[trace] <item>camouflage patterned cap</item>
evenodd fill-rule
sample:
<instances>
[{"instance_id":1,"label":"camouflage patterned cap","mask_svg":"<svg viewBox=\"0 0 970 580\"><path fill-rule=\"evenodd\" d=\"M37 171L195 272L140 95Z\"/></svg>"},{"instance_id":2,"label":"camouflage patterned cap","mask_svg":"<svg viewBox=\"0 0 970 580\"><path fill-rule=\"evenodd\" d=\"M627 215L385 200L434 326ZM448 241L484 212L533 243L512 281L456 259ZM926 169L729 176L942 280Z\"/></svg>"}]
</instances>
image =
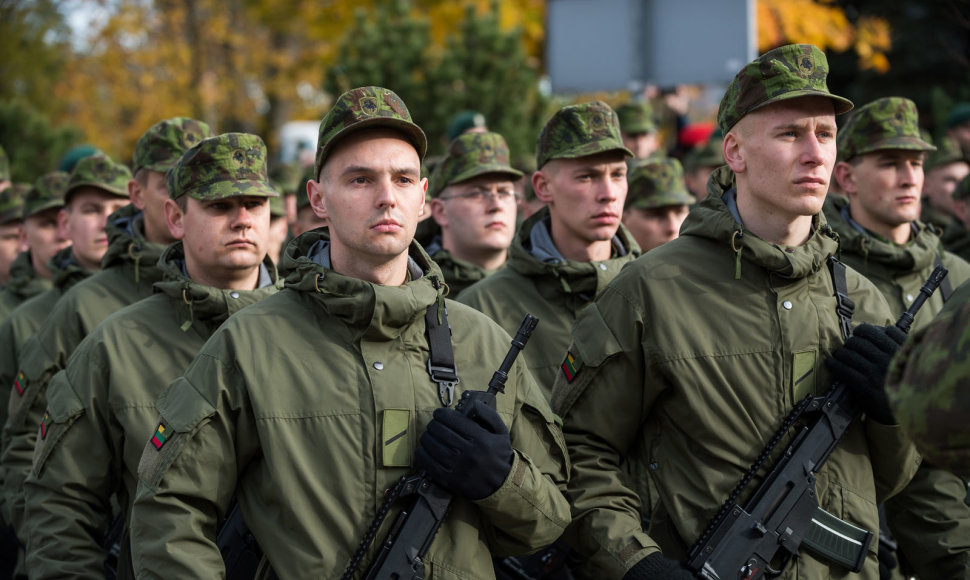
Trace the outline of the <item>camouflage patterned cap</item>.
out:
<instances>
[{"instance_id":1,"label":"camouflage patterned cap","mask_svg":"<svg viewBox=\"0 0 970 580\"><path fill-rule=\"evenodd\" d=\"M499 174L514 182L524 174L510 166L508 145L499 133L487 132L485 133L463 133L450 144L447 156L436 168L430 180L429 193L432 198L439 196L443 190L449 186L486 174Z\"/></svg>"},{"instance_id":2,"label":"camouflage patterned cap","mask_svg":"<svg viewBox=\"0 0 970 580\"><path fill-rule=\"evenodd\" d=\"M595 101L587 103L563 107L544 126L537 141L537 168L541 169L551 159L572 159L612 151L616 151L632 158L634 154L622 144L617 114L605 102Z\"/></svg>"},{"instance_id":3,"label":"camouflage patterned cap","mask_svg":"<svg viewBox=\"0 0 970 580\"><path fill-rule=\"evenodd\" d=\"M11 174L9 158L5 150L0 146L0 182L7 181L11 181Z\"/></svg>"},{"instance_id":4,"label":"camouflage patterned cap","mask_svg":"<svg viewBox=\"0 0 970 580\"><path fill-rule=\"evenodd\" d=\"M723 139L712 137L704 144L689 151L684 157L683 164L685 171L689 172L702 167L718 167L725 164L723 156Z\"/></svg>"},{"instance_id":5,"label":"camouflage patterned cap","mask_svg":"<svg viewBox=\"0 0 970 580\"><path fill-rule=\"evenodd\" d=\"M668 206L690 205L696 202L696 198L687 191L681 164L677 159L669 157L657 157L643 160L633 166L628 173L628 191L624 208L651 209Z\"/></svg>"},{"instance_id":6,"label":"camouflage patterned cap","mask_svg":"<svg viewBox=\"0 0 970 580\"><path fill-rule=\"evenodd\" d=\"M0 225L5 225L22 219L23 198L29 187L24 188L24 184L13 184L0 191Z\"/></svg>"},{"instance_id":7,"label":"camouflage patterned cap","mask_svg":"<svg viewBox=\"0 0 970 580\"><path fill-rule=\"evenodd\" d=\"M657 128L653 116L653 112L651 106L646 102L629 102L618 106L615 110L618 117L621 131L626 134L647 133L657 132Z\"/></svg>"},{"instance_id":8,"label":"camouflage patterned cap","mask_svg":"<svg viewBox=\"0 0 970 580\"><path fill-rule=\"evenodd\" d=\"M852 103L847 99L831 94L827 87L826 80L829 68L824 52L812 45L801 44L783 46L767 52L741 69L729 85L720 103L717 119L718 126L724 135L745 115L775 102L799 97L820 96L832 99L836 115L852 110Z\"/></svg>"},{"instance_id":9,"label":"camouflage patterned cap","mask_svg":"<svg viewBox=\"0 0 970 580\"><path fill-rule=\"evenodd\" d=\"M319 176L325 160L340 139L352 133L365 129L384 127L397 130L404 134L417 151L420 159L424 159L427 149L427 139L421 128L412 121L411 116L403 100L391 90L373 86L352 89L339 97L333 107L321 121L314 169L315 175Z\"/></svg>"},{"instance_id":10,"label":"camouflage patterned cap","mask_svg":"<svg viewBox=\"0 0 970 580\"><path fill-rule=\"evenodd\" d=\"M286 215L286 209L283 194L278 196L269 198L269 202L270 214L272 218L283 217Z\"/></svg>"},{"instance_id":11,"label":"camouflage patterned cap","mask_svg":"<svg viewBox=\"0 0 970 580\"><path fill-rule=\"evenodd\" d=\"M881 150L894 149L921 151L934 151L935 147L921 138L918 123L918 113L915 105L911 100L899 97L884 97L865 105L855 111L838 133L838 159L846 162L859 155Z\"/></svg>"},{"instance_id":12,"label":"camouflage patterned cap","mask_svg":"<svg viewBox=\"0 0 970 580\"><path fill-rule=\"evenodd\" d=\"M157 123L145 132L136 143L133 160L132 173L136 174L141 168L163 173L174 167L184 152L202 140L213 136L210 127L204 122L184 117L175 117Z\"/></svg>"},{"instance_id":13,"label":"camouflage patterned cap","mask_svg":"<svg viewBox=\"0 0 970 580\"><path fill-rule=\"evenodd\" d=\"M126 166L113 160L104 154L97 154L80 159L75 166L71 173L67 188L64 194L64 204L69 206L72 195L80 188L85 187L94 187L117 196L128 197L128 182L132 178L132 174Z\"/></svg>"},{"instance_id":14,"label":"camouflage patterned cap","mask_svg":"<svg viewBox=\"0 0 970 580\"><path fill-rule=\"evenodd\" d=\"M924 161L924 172L929 172L937 168L952 164L958 162L970 163L960 148L958 143L951 139L945 138L939 141L936 151L929 153Z\"/></svg>"},{"instance_id":15,"label":"camouflage patterned cap","mask_svg":"<svg viewBox=\"0 0 970 580\"><path fill-rule=\"evenodd\" d=\"M239 196L276 197L280 195L269 182L267 171L267 149L262 139L256 135L244 133L227 133L203 140L188 150L165 176L170 197L176 199L184 195L203 201Z\"/></svg>"},{"instance_id":16,"label":"camouflage patterned cap","mask_svg":"<svg viewBox=\"0 0 970 580\"><path fill-rule=\"evenodd\" d=\"M952 194L952 198L955 200L961 200L970 199L970 174L959 183Z\"/></svg>"},{"instance_id":17,"label":"camouflage patterned cap","mask_svg":"<svg viewBox=\"0 0 970 580\"><path fill-rule=\"evenodd\" d=\"M55 208L60 208L64 206L64 195L68 186L70 174L62 171L54 171L41 176L29 189L23 200L22 218L26 219L48 209Z\"/></svg>"}]
</instances>

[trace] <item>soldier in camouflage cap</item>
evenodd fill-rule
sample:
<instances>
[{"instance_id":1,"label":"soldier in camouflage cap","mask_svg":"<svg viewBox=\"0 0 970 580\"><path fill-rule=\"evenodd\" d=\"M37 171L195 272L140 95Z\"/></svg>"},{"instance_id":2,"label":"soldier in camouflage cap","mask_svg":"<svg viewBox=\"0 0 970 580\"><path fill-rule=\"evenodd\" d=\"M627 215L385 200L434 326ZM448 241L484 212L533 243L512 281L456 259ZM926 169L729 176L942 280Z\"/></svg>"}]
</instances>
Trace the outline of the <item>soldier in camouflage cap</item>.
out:
<instances>
[{"instance_id":1,"label":"soldier in camouflage cap","mask_svg":"<svg viewBox=\"0 0 970 580\"><path fill-rule=\"evenodd\" d=\"M834 105L836 115L852 110L852 103L847 99L831 94L827 87L828 62L823 52L814 45L788 45L771 50L747 65L733 79L721 101L717 117L718 125L724 135L744 116L775 102L802 97L819 96L829 99Z\"/></svg>"},{"instance_id":2,"label":"soldier in camouflage cap","mask_svg":"<svg viewBox=\"0 0 970 580\"><path fill-rule=\"evenodd\" d=\"M683 168L678 160L670 157L662 158L658 157L642 161L633 165L628 174L628 191L622 221L636 240L642 251L646 252L676 238L682 224L688 213L689 207L697 200L686 189Z\"/></svg>"},{"instance_id":3,"label":"soldier in camouflage cap","mask_svg":"<svg viewBox=\"0 0 970 580\"><path fill-rule=\"evenodd\" d=\"M427 150L427 139L422 129L414 123L404 102L392 91L381 87L372 86L353 89L341 95L332 108L322 121L320 126L315 164L315 175L319 176L327 157L341 139L355 132L369 128L383 127L403 133L415 148L420 158L424 158Z\"/></svg>"},{"instance_id":4,"label":"soldier in camouflage cap","mask_svg":"<svg viewBox=\"0 0 970 580\"><path fill-rule=\"evenodd\" d=\"M717 167L724 165L723 149L723 137L717 129L706 143L693 149L686 154L683 160L683 165L685 173L685 182L688 190L699 202L707 196L707 184L710 176Z\"/></svg>"},{"instance_id":5,"label":"soldier in camouflage cap","mask_svg":"<svg viewBox=\"0 0 970 580\"><path fill-rule=\"evenodd\" d=\"M83 269L94 271L100 269L101 260L109 245L106 226L108 216L128 204L128 184L132 176L127 167L102 154L96 154L79 160L70 175L64 197L64 206L59 215L59 223L72 241L73 257Z\"/></svg>"},{"instance_id":6,"label":"soldier in camouflage cap","mask_svg":"<svg viewBox=\"0 0 970 580\"><path fill-rule=\"evenodd\" d=\"M131 203L142 213L137 220L142 234L149 243L167 245L174 241L167 227L164 209L165 201L170 198L165 173L173 167L187 150L203 140L213 136L210 127L204 122L184 117L175 117L158 122L147 130L136 143L133 159L133 178L128 186Z\"/></svg>"},{"instance_id":7,"label":"soldier in camouflage cap","mask_svg":"<svg viewBox=\"0 0 970 580\"><path fill-rule=\"evenodd\" d=\"M70 175L59 170L42 175L26 192L22 200L22 243L27 250L18 261L22 261L18 268L21 272L21 283L25 290L31 280L38 278L49 280L51 275L46 263L59 251L70 244L69 240L58 227L58 214L64 203L63 199Z\"/></svg>"},{"instance_id":8,"label":"soldier in camouflage cap","mask_svg":"<svg viewBox=\"0 0 970 580\"><path fill-rule=\"evenodd\" d=\"M442 232L428 244L428 252L439 265L451 291L450 296L455 297L468 286L492 273L505 263L509 247L516 228L516 196L514 182L524 175L510 165L508 146L502 136L493 132L468 132L460 135L450 144L447 155L436 168L430 180L429 190L432 200L429 205L430 213Z\"/></svg>"},{"instance_id":9,"label":"soldier in camouflage cap","mask_svg":"<svg viewBox=\"0 0 970 580\"><path fill-rule=\"evenodd\" d=\"M0 190L0 287L5 286L10 278L10 270L19 253L27 248L21 241L22 207L24 190L18 187L8 187Z\"/></svg>"},{"instance_id":10,"label":"soldier in camouflage cap","mask_svg":"<svg viewBox=\"0 0 970 580\"><path fill-rule=\"evenodd\" d=\"M642 159L647 158L655 153L659 147L657 126L653 117L653 112L650 104L644 101L623 103L616 108L623 144L633 152L635 158Z\"/></svg>"},{"instance_id":11,"label":"soldier in camouflage cap","mask_svg":"<svg viewBox=\"0 0 970 580\"><path fill-rule=\"evenodd\" d=\"M947 243L946 235L950 232L954 217L953 196L957 186L963 178L970 174L970 162L956 143L949 139L942 139L937 146L937 150L928 154L923 164L925 177L922 192L923 194L921 220L936 226L944 232L944 244Z\"/></svg>"}]
</instances>

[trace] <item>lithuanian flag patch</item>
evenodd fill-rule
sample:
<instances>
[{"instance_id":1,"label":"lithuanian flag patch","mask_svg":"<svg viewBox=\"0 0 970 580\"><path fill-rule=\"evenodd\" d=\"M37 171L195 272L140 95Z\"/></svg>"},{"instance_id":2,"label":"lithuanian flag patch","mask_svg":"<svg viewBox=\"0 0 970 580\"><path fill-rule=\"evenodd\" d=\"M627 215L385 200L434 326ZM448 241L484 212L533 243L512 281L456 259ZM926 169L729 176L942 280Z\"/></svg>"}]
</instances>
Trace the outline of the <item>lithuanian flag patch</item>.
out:
<instances>
[{"instance_id":1,"label":"lithuanian flag patch","mask_svg":"<svg viewBox=\"0 0 970 580\"><path fill-rule=\"evenodd\" d=\"M50 414L46 410L44 416L40 425L40 436L42 440L45 439L48 432L48 428L50 420Z\"/></svg>"},{"instance_id":2,"label":"lithuanian flag patch","mask_svg":"<svg viewBox=\"0 0 970 580\"><path fill-rule=\"evenodd\" d=\"M578 355L574 355L572 352L568 352L561 366L564 375L567 381L571 383L579 373L582 367L582 361Z\"/></svg>"},{"instance_id":3,"label":"lithuanian flag patch","mask_svg":"<svg viewBox=\"0 0 970 580\"><path fill-rule=\"evenodd\" d=\"M156 449L160 451L166 442L168 436L166 427L164 423L160 423L157 428L156 431L151 439L151 443Z\"/></svg>"},{"instance_id":4,"label":"lithuanian flag patch","mask_svg":"<svg viewBox=\"0 0 970 580\"><path fill-rule=\"evenodd\" d=\"M20 371L15 379L14 383L14 387L17 393L22 396L24 392L26 385L26 378L23 372Z\"/></svg>"}]
</instances>

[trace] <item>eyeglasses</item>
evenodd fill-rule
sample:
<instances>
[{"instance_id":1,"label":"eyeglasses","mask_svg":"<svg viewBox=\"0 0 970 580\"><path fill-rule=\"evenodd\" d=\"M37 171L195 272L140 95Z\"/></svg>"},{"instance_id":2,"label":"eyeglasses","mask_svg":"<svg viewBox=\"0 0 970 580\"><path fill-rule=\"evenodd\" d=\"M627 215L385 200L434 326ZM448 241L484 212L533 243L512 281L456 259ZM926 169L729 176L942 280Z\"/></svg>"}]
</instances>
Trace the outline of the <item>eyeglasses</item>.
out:
<instances>
[{"instance_id":1,"label":"eyeglasses","mask_svg":"<svg viewBox=\"0 0 970 580\"><path fill-rule=\"evenodd\" d=\"M478 203L491 202L493 198L505 203L513 201L517 199L517 195L515 191L506 189L498 190L489 190L480 188L476 188L463 193L440 197L441 200L459 199L463 199Z\"/></svg>"}]
</instances>

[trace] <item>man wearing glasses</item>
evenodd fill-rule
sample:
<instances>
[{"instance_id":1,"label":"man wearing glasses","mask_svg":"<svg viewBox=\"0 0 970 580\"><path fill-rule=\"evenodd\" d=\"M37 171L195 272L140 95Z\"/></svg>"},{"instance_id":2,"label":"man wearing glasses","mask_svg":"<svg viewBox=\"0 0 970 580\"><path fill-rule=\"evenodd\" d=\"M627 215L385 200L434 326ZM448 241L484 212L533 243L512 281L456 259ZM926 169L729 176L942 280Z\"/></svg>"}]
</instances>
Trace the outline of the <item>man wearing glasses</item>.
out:
<instances>
[{"instance_id":1,"label":"man wearing glasses","mask_svg":"<svg viewBox=\"0 0 970 580\"><path fill-rule=\"evenodd\" d=\"M516 197L514 184L523 174L510 166L508 146L501 135L491 132L463 133L450 144L448 154L431 176L429 188L432 198L430 206L432 216L441 229L441 234L429 244L428 253L440 267L450 290L449 297L456 298L465 288L489 275L505 264L515 230L516 210Z\"/></svg>"},{"instance_id":2,"label":"man wearing glasses","mask_svg":"<svg viewBox=\"0 0 970 580\"><path fill-rule=\"evenodd\" d=\"M508 267L469 288L458 300L487 314L507 330L514 332L525 312L537 315L541 321L529 346L523 353L531 372L548 397L568 344L571 327L578 314L621 269L640 254L639 247L620 222L627 191L627 158L633 155L623 144L616 113L604 102L592 102L564 107L549 120L540 134L537 145L537 170L532 179L535 194L548 205L522 223L510 250Z\"/></svg>"}]
</instances>

